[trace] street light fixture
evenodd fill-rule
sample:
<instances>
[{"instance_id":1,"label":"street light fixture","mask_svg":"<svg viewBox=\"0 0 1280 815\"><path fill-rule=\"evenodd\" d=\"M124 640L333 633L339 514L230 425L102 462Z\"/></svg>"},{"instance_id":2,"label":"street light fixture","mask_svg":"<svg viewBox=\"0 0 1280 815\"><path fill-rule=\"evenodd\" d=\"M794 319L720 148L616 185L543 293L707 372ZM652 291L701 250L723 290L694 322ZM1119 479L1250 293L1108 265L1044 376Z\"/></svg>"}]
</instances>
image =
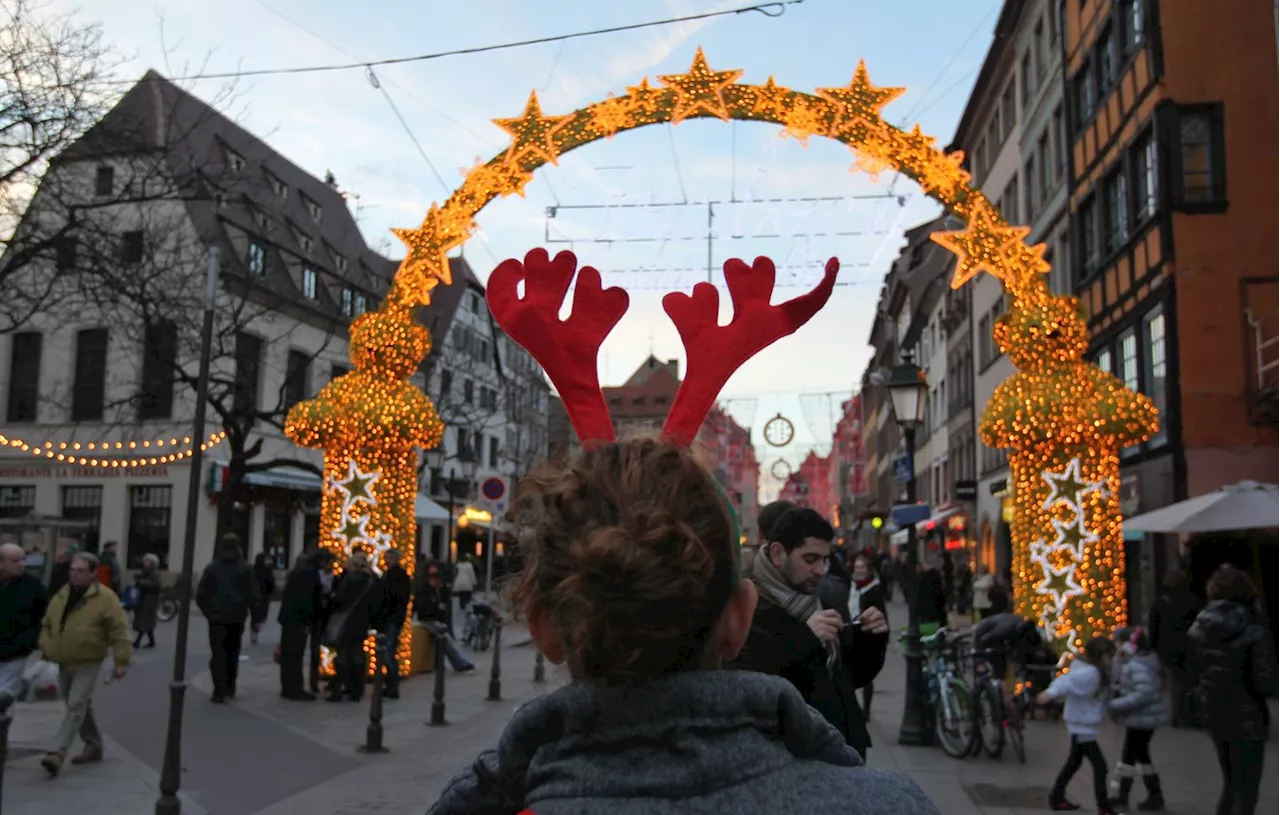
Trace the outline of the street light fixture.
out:
<instances>
[{"instance_id":1,"label":"street light fixture","mask_svg":"<svg viewBox=\"0 0 1280 815\"><path fill-rule=\"evenodd\" d=\"M930 736L925 713L926 695L924 690L923 655L920 646L920 632L916 596L919 580L917 574L919 559L915 522L907 524L908 574L912 582L912 590L909 598L909 622L905 641L906 683L903 715L898 740L901 745L916 746L929 744ZM905 352L901 363L891 369L885 383L903 439L907 457L913 459L916 428L924 422L927 403L928 384L924 371L913 363L910 352ZM913 461L907 469L909 475L906 484L906 503L916 504L916 481Z\"/></svg>"}]
</instances>

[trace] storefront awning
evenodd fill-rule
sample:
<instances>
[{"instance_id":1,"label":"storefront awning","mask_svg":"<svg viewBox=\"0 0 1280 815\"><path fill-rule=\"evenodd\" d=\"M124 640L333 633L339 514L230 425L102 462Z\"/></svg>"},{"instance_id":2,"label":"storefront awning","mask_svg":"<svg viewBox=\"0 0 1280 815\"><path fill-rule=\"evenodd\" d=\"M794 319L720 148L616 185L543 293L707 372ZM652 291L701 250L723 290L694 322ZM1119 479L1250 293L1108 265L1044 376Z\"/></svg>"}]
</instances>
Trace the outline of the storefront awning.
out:
<instances>
[{"instance_id":1,"label":"storefront awning","mask_svg":"<svg viewBox=\"0 0 1280 815\"><path fill-rule=\"evenodd\" d=\"M430 498L420 494L415 497L415 517L417 521L428 523L444 523L448 521L449 515L448 511Z\"/></svg>"},{"instance_id":2,"label":"storefront awning","mask_svg":"<svg viewBox=\"0 0 1280 815\"><path fill-rule=\"evenodd\" d=\"M961 507L958 506L940 510L935 514L917 524L917 532L922 533L938 527L949 518L956 515L962 511Z\"/></svg>"},{"instance_id":3,"label":"storefront awning","mask_svg":"<svg viewBox=\"0 0 1280 815\"><path fill-rule=\"evenodd\" d=\"M245 483L257 486L292 490L300 492L321 493L322 481L321 476L302 470L281 467L247 473L244 478ZM216 461L211 468L209 490L213 494L220 493L225 479L225 471L228 466L227 461Z\"/></svg>"}]
</instances>

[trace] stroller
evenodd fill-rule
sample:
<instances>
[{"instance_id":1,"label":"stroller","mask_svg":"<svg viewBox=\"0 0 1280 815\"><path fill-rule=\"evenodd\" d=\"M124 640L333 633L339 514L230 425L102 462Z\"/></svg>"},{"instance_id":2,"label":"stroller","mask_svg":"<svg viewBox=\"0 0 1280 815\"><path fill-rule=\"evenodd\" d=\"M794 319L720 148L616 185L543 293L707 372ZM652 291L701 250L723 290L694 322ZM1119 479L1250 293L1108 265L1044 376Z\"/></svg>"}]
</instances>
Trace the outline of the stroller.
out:
<instances>
[{"instance_id":1,"label":"stroller","mask_svg":"<svg viewBox=\"0 0 1280 815\"><path fill-rule=\"evenodd\" d=\"M492 640L495 623L495 613L490 605L478 601L474 601L468 605L463 635L463 640L466 645L474 650L481 651L487 650Z\"/></svg>"}]
</instances>

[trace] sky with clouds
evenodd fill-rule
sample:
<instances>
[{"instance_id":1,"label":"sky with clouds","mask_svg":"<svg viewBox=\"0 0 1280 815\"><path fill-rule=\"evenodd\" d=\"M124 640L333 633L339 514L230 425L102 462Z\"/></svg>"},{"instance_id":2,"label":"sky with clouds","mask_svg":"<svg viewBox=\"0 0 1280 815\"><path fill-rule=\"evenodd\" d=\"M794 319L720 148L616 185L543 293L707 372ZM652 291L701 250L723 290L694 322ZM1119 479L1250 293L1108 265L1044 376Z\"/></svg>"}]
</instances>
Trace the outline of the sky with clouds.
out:
<instances>
[{"instance_id":1,"label":"sky with clouds","mask_svg":"<svg viewBox=\"0 0 1280 815\"><path fill-rule=\"evenodd\" d=\"M770 255L780 268L776 303L817 282L825 258L838 255L843 265L839 287L826 308L805 329L771 347L741 369L724 390L729 411L757 431L777 412L792 418L798 433L790 449L761 451L766 468L779 456L796 464L808 445L828 441L841 399L851 395L869 356L867 339L881 279L900 246L902 229L934 216L937 208L907 179L851 173L848 148L816 138L804 149L773 125L700 120L624 133L564 155L558 167L539 170L526 195L493 202L478 218L482 230L463 249L482 280L499 260L539 247L570 249L632 292L632 306L601 355L602 382L618 384L649 354L683 359L679 337L659 305L664 291L689 289L708 274L708 202L715 202L711 250L716 283L725 258ZM351 199L369 243L395 258L404 254L388 229L417 225L431 202L443 200L462 179L460 170L503 151L509 138L490 120L519 115L531 90L537 90L545 113L566 113L656 74L684 72L701 44L713 69L744 68L743 82L761 83L772 73L779 84L806 90L847 84L859 59L865 59L873 83L909 88L884 114L894 124L919 124L944 144L951 138L990 40L1000 0L803 0L775 18L754 12L643 30L376 68L379 91L363 71L239 79L233 86L227 113L315 176L331 170ZM741 7L751 0L636 0L608 3L579 0L511 0L338 2L334 0L118 0L84 5L56 0L51 5L101 23L107 40L124 54L121 77L140 76L148 67L170 76L373 60L502 43ZM211 100L226 92L226 81L183 81L197 95Z\"/></svg>"}]
</instances>

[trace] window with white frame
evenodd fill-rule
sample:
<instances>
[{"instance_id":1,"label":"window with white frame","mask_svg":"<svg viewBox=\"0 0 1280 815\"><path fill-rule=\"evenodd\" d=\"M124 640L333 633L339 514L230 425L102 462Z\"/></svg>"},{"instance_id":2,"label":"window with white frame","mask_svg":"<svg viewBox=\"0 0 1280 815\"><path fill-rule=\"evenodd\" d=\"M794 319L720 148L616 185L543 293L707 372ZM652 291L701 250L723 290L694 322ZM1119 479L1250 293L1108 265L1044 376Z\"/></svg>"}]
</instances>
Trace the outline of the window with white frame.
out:
<instances>
[{"instance_id":1,"label":"window with white frame","mask_svg":"<svg viewBox=\"0 0 1280 815\"><path fill-rule=\"evenodd\" d=\"M1156 193L1157 175L1157 146L1152 133L1149 129L1136 140L1131 150L1131 164L1133 175L1133 183L1132 194L1134 202L1135 220L1140 223L1155 214L1157 203Z\"/></svg>"},{"instance_id":2,"label":"window with white frame","mask_svg":"<svg viewBox=\"0 0 1280 815\"><path fill-rule=\"evenodd\" d=\"M1167 384L1166 333L1165 318L1162 307L1158 307L1145 317L1143 326L1145 346L1145 392L1159 411L1161 419L1159 432L1150 439L1149 444L1154 445L1165 442L1166 436L1164 419L1167 407Z\"/></svg>"},{"instance_id":3,"label":"window with white frame","mask_svg":"<svg viewBox=\"0 0 1280 815\"><path fill-rule=\"evenodd\" d=\"M248 243L247 260L247 264L250 274L261 277L265 275L265 249L262 244L255 242Z\"/></svg>"},{"instance_id":4,"label":"window with white frame","mask_svg":"<svg viewBox=\"0 0 1280 815\"><path fill-rule=\"evenodd\" d=\"M302 271L302 292L304 297L309 300L316 300L318 296L318 280L316 271L312 268L308 267L304 267Z\"/></svg>"}]
</instances>

